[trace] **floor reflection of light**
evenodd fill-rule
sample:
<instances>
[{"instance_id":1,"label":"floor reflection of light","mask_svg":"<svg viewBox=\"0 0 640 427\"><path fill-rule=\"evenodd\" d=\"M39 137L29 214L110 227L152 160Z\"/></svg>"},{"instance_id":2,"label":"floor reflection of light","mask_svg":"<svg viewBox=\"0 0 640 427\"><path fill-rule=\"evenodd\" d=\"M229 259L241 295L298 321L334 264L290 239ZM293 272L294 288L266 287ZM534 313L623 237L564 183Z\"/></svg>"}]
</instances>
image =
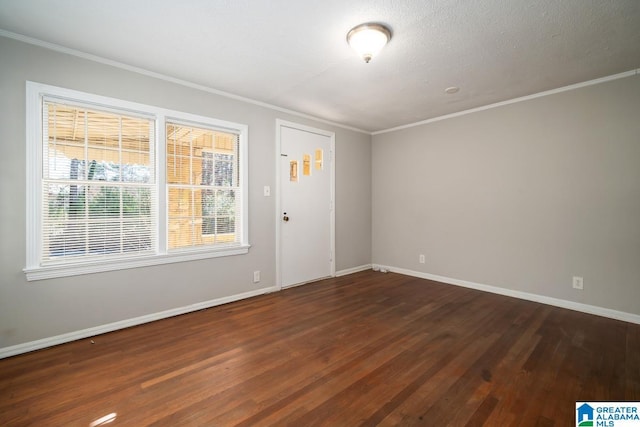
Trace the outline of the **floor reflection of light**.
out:
<instances>
[{"instance_id":1,"label":"floor reflection of light","mask_svg":"<svg viewBox=\"0 0 640 427\"><path fill-rule=\"evenodd\" d=\"M111 413L109 414L104 416L90 423L89 427L95 427L104 425L113 422L116 418L117 414L115 413Z\"/></svg>"}]
</instances>

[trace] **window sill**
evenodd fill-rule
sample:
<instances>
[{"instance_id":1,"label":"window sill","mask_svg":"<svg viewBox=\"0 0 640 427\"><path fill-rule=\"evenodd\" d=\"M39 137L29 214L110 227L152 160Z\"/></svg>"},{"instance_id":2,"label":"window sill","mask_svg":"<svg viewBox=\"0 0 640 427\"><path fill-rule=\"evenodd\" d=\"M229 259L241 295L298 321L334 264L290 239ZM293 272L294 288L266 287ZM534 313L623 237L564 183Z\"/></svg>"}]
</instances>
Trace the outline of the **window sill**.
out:
<instances>
[{"instance_id":1,"label":"window sill","mask_svg":"<svg viewBox=\"0 0 640 427\"><path fill-rule=\"evenodd\" d=\"M124 259L117 259L105 261L86 262L74 264L62 264L30 268L26 268L23 270L26 275L27 281L33 281L56 278L112 271L182 262L229 256L247 254L251 245L242 245L213 250L209 249L206 251L187 251L168 254L139 257Z\"/></svg>"}]
</instances>

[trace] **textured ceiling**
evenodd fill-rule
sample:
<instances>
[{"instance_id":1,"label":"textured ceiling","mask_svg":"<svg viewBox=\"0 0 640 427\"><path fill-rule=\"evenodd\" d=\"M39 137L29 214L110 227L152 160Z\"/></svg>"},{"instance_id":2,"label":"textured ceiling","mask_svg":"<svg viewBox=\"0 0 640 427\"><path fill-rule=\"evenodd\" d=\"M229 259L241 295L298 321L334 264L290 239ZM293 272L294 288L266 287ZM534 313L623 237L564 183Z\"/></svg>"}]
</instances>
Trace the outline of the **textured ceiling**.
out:
<instances>
[{"instance_id":1,"label":"textured ceiling","mask_svg":"<svg viewBox=\"0 0 640 427\"><path fill-rule=\"evenodd\" d=\"M381 130L576 83L640 68L640 0L338 0L156 0L152 1L132 0L0 0L0 29L55 44L313 116L368 131ZM390 44L368 64L357 57L344 40L349 29L358 24L371 21L386 23L394 32ZM450 86L459 86L461 91L450 96L443 91Z\"/></svg>"}]
</instances>

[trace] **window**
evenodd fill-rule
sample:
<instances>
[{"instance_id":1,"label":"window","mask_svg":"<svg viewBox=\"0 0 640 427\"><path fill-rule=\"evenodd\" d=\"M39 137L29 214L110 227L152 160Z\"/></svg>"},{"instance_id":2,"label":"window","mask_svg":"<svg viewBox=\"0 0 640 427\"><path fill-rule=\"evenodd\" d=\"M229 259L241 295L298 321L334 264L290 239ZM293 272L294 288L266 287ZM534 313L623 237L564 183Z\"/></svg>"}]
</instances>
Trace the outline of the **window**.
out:
<instances>
[{"instance_id":1,"label":"window","mask_svg":"<svg viewBox=\"0 0 640 427\"><path fill-rule=\"evenodd\" d=\"M238 209L236 205L236 195L241 191L238 185L237 167L238 151L238 135L231 133L176 123L167 123L167 170L169 217L169 248L174 249L201 246L222 243L236 243L238 236L235 232L236 213Z\"/></svg>"},{"instance_id":2,"label":"window","mask_svg":"<svg viewBox=\"0 0 640 427\"><path fill-rule=\"evenodd\" d=\"M156 245L151 205L157 203L154 170L152 166L154 123L152 119L101 111L44 98L43 102L42 179L42 242L41 265L54 264L63 260L84 259L107 255L140 254L151 253Z\"/></svg>"},{"instance_id":3,"label":"window","mask_svg":"<svg viewBox=\"0 0 640 427\"><path fill-rule=\"evenodd\" d=\"M47 278L244 253L248 252L247 211L246 126L29 82L27 86L27 263L25 270L28 280Z\"/></svg>"},{"instance_id":4,"label":"window","mask_svg":"<svg viewBox=\"0 0 640 427\"><path fill-rule=\"evenodd\" d=\"M310 176L311 174L311 156L308 154L304 154L303 157L303 175L306 176Z\"/></svg>"}]
</instances>

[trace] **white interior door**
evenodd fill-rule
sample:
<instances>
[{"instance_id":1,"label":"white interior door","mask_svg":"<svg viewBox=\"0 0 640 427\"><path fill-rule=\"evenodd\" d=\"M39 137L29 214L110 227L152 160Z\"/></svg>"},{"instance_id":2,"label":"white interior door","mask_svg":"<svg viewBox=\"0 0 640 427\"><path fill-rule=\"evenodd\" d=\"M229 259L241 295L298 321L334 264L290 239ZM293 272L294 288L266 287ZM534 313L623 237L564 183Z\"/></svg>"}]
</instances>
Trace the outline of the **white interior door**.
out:
<instances>
[{"instance_id":1,"label":"white interior door","mask_svg":"<svg viewBox=\"0 0 640 427\"><path fill-rule=\"evenodd\" d=\"M278 120L280 161L279 168L279 210L278 214L279 252L279 278L281 287L287 287L335 275L333 256L334 247L333 176L332 154L335 136L331 133Z\"/></svg>"}]
</instances>

